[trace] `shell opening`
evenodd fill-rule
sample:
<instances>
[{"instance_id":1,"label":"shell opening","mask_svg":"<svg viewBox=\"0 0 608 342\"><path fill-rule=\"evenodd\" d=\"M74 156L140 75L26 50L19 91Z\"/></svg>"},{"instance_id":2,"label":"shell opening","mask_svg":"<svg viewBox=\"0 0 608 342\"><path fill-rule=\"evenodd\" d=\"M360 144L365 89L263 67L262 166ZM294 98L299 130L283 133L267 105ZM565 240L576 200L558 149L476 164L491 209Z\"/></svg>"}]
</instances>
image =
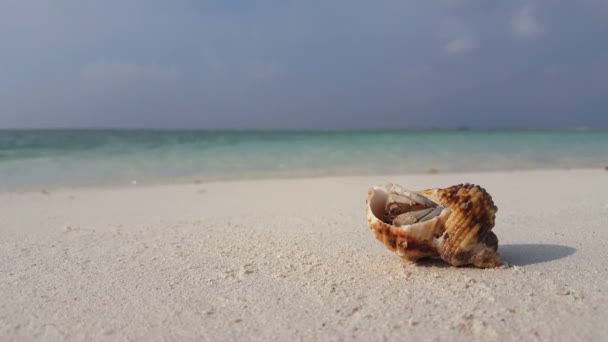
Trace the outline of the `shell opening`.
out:
<instances>
[{"instance_id":1,"label":"shell opening","mask_svg":"<svg viewBox=\"0 0 608 342\"><path fill-rule=\"evenodd\" d=\"M369 205L373 215L377 218L384 222L385 220L385 211L384 213L386 203L388 198L388 194L386 190L378 187L376 187L371 190L372 192Z\"/></svg>"},{"instance_id":2,"label":"shell opening","mask_svg":"<svg viewBox=\"0 0 608 342\"><path fill-rule=\"evenodd\" d=\"M426 197L415 192L406 190L400 187L390 187L375 187L371 199L370 207L375 217L388 224L399 227L411 225L421 222L424 222L439 216L444 208Z\"/></svg>"}]
</instances>

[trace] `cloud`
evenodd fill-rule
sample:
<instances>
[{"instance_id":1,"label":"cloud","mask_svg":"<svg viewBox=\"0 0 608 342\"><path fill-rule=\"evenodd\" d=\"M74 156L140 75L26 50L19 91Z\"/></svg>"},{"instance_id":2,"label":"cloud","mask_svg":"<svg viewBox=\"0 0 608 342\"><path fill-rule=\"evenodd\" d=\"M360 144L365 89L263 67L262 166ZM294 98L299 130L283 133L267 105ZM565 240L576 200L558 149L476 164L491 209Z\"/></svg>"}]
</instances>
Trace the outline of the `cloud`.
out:
<instances>
[{"instance_id":1,"label":"cloud","mask_svg":"<svg viewBox=\"0 0 608 342\"><path fill-rule=\"evenodd\" d=\"M513 34L517 37L524 39L531 39L539 36L544 32L534 13L536 8L532 5L528 4L516 11L512 18L511 23L511 27Z\"/></svg>"},{"instance_id":2,"label":"cloud","mask_svg":"<svg viewBox=\"0 0 608 342\"><path fill-rule=\"evenodd\" d=\"M160 83L174 82L178 79L179 75L177 68L173 66L164 66L153 64L140 64L131 62L116 60L100 60L90 62L84 65L81 76L86 86L91 86L95 89L108 89L130 83L143 81L146 82L162 82Z\"/></svg>"},{"instance_id":3,"label":"cloud","mask_svg":"<svg viewBox=\"0 0 608 342\"><path fill-rule=\"evenodd\" d=\"M462 55L472 51L478 47L478 45L475 39L471 37L459 37L449 41L445 46L444 50L446 54L451 55Z\"/></svg>"},{"instance_id":4,"label":"cloud","mask_svg":"<svg viewBox=\"0 0 608 342\"><path fill-rule=\"evenodd\" d=\"M91 1L43 1L1 0L0 5L0 67L0 127L90 126L135 127L143 122L150 127L257 128L367 128L384 126L457 127L463 125L564 125L566 121L545 119L550 115L569 118L574 112L608 128L608 88L605 75L586 71L592 64L599 70L608 70L608 46L590 38L608 35L606 0L560 1L529 1L441 0L435 1L391 0L376 2L357 0L279 2L272 0L232 1L213 0L203 1L119 0ZM541 70L547 63L561 66L551 72L551 85ZM519 40L545 38L543 44L521 45ZM488 120L487 113L500 114L503 121ZM570 107L558 105L555 100L570 101Z\"/></svg>"},{"instance_id":5,"label":"cloud","mask_svg":"<svg viewBox=\"0 0 608 342\"><path fill-rule=\"evenodd\" d=\"M262 81L271 81L276 79L280 77L285 71L281 65L273 63L258 63L250 65L248 69L250 77L255 80Z\"/></svg>"}]
</instances>

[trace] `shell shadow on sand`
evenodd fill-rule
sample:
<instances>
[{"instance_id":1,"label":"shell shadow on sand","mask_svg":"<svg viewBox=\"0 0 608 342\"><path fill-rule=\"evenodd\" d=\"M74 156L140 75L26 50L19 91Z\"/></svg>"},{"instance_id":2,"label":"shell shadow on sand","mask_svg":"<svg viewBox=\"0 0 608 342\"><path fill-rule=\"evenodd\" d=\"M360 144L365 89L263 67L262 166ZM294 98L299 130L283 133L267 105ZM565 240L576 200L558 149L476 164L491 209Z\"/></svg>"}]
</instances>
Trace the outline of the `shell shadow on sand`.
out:
<instances>
[{"instance_id":1,"label":"shell shadow on sand","mask_svg":"<svg viewBox=\"0 0 608 342\"><path fill-rule=\"evenodd\" d=\"M564 258L576 253L576 249L568 246L549 244L506 244L499 246L499 252L502 260L510 265L519 266L524 266L543 263ZM452 266L438 258L426 258L416 262L417 266L426 267L448 268ZM469 265L464 268L475 268Z\"/></svg>"},{"instance_id":2,"label":"shell shadow on sand","mask_svg":"<svg viewBox=\"0 0 608 342\"><path fill-rule=\"evenodd\" d=\"M503 260L512 265L521 266L543 263L564 258L575 253L576 249L568 246L549 244L507 244L503 245L500 245L498 250Z\"/></svg>"}]
</instances>

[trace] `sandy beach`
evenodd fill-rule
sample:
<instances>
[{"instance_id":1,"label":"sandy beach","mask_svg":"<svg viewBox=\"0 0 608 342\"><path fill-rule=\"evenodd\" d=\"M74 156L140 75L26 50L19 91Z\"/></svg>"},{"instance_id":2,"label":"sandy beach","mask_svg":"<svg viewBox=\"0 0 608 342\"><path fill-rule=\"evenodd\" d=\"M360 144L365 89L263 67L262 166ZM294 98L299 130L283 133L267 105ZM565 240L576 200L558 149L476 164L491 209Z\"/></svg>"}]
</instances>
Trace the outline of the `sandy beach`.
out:
<instances>
[{"instance_id":1,"label":"sandy beach","mask_svg":"<svg viewBox=\"0 0 608 342\"><path fill-rule=\"evenodd\" d=\"M156 185L136 184L99 188L86 187L0 193L0 341L169 340L416 340L457 341L484 340L601 341L608 337L608 248L608 172L598 169L351 177L241 181ZM438 260L414 264L404 261L376 241L366 224L364 202L368 186L392 181L414 190L469 182L481 185L491 193L499 209L494 230L499 239L499 252L510 267L497 269L454 268Z\"/></svg>"}]
</instances>

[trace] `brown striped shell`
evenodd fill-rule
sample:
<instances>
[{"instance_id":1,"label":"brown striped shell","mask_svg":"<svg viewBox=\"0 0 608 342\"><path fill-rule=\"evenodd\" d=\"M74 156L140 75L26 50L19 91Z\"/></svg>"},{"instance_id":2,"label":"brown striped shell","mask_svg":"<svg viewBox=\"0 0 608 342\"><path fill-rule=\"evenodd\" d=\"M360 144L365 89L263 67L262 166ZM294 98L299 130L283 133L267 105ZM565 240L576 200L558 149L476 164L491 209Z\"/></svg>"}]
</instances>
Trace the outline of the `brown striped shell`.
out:
<instances>
[{"instance_id":1,"label":"brown striped shell","mask_svg":"<svg viewBox=\"0 0 608 342\"><path fill-rule=\"evenodd\" d=\"M412 261L427 257L439 257L454 266L471 265L482 268L495 267L502 265L497 251L498 243L496 235L492 232L497 208L494 204L490 195L480 186L469 184L461 184L442 189L431 189L420 191L409 191L395 184L387 184L369 189L366 204L366 210L369 226L378 240L382 242L388 249Z\"/></svg>"}]
</instances>

